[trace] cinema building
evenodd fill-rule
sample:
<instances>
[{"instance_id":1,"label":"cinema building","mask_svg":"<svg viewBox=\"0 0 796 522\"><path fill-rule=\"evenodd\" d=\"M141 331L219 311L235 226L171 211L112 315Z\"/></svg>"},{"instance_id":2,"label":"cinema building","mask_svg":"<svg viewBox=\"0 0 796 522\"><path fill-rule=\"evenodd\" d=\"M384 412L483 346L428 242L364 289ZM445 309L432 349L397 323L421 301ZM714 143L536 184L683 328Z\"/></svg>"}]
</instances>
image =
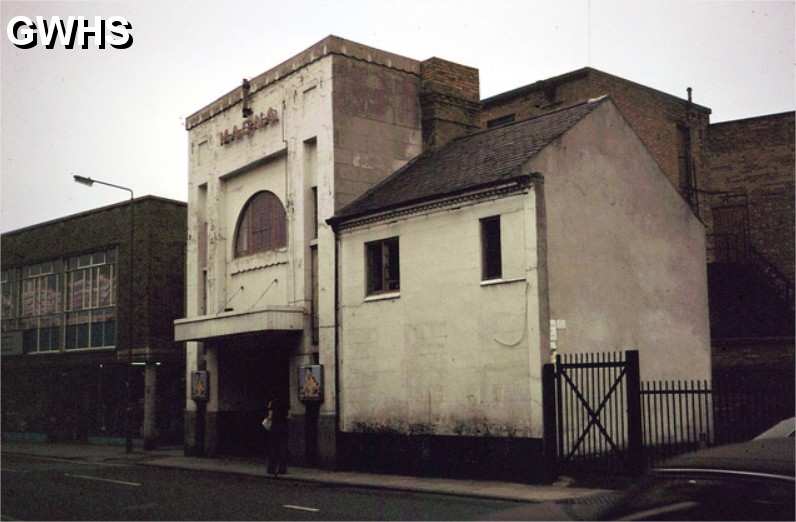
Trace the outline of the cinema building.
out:
<instances>
[{"instance_id":1,"label":"cinema building","mask_svg":"<svg viewBox=\"0 0 796 522\"><path fill-rule=\"evenodd\" d=\"M190 116L186 123L190 144L188 237L187 258L187 317L175 323L176 341L187 341L187 376L209 393L205 399L193 400L197 390L187 389L186 451L209 454L262 452L263 435L259 425L268 399L276 397L290 404L291 461L333 463L338 429L335 345L340 342L335 326L335 235L325 221L341 208L422 151L422 137L419 104L419 62L330 36L284 63L252 79ZM298 385L299 371L319 381L318 393L301 402Z\"/></svg>"},{"instance_id":2,"label":"cinema building","mask_svg":"<svg viewBox=\"0 0 796 522\"><path fill-rule=\"evenodd\" d=\"M710 378L704 226L610 97L590 96L565 102L506 126L482 124L478 70L436 58L421 62L330 36L276 67L247 81L186 119L190 145L186 317L174 322L175 339L186 344L186 452L197 454L261 453L265 440L260 424L267 400L277 397L290 405L290 462L323 466L355 466L372 451L393 453L396 460L436 452L430 460L452 459L478 466L467 449L483 442L508 460L531 459L541 438L540 370L554 352L601 351L640 347L644 377ZM612 304L609 293L618 291L627 299ZM417 434L432 445L405 443Z\"/></svg>"}]
</instances>

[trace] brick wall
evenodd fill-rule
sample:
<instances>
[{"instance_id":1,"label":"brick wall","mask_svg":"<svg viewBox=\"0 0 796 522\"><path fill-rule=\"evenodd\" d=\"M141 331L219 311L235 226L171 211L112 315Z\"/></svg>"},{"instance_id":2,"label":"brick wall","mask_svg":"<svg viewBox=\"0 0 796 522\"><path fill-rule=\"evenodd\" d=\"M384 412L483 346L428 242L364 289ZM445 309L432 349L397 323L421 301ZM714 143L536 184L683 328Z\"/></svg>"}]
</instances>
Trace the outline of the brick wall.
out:
<instances>
[{"instance_id":1,"label":"brick wall","mask_svg":"<svg viewBox=\"0 0 796 522\"><path fill-rule=\"evenodd\" d=\"M479 73L477 69L436 58L431 58L421 63L421 86L420 99L424 149L432 149L443 145L458 137L478 129L478 117L480 105Z\"/></svg>"},{"instance_id":2,"label":"brick wall","mask_svg":"<svg viewBox=\"0 0 796 522\"><path fill-rule=\"evenodd\" d=\"M742 382L753 384L794 383L794 343L792 338L763 338L761 339L742 339L718 341L714 341L712 348L712 367L713 381L719 385L724 384L730 386L737 385Z\"/></svg>"},{"instance_id":3,"label":"brick wall","mask_svg":"<svg viewBox=\"0 0 796 522\"><path fill-rule=\"evenodd\" d=\"M184 315L184 255L186 232L186 204L147 196L136 200L135 209L135 227L133 293L133 346L177 352L178 348L173 341L173 320ZM117 335L118 345L123 348L129 345L126 318L130 317L127 295L129 284L129 205L123 203L11 232L2 235L2 269L15 268L46 261L118 247L117 262L118 272L117 305L119 324Z\"/></svg>"},{"instance_id":4,"label":"brick wall","mask_svg":"<svg viewBox=\"0 0 796 522\"><path fill-rule=\"evenodd\" d=\"M135 359L162 362L158 369L157 424L160 440L175 443L181 441L182 411L184 400L184 353L181 345L173 342L173 320L184 315L184 279L186 227L186 207L184 203L147 196L135 200L135 227L133 285L133 310L131 315L128 305L129 273L129 205L125 202L10 232L0 236L3 270L110 249L117 247L117 346L122 350L73 350L42 355L6 355L2 357L2 427L4 434L11 432L39 433L55 440L85 440L89 437L124 437L124 415L127 398L125 382L129 375L131 382L133 436L139 437L144 414L143 368L126 366L129 319L133 320L133 348L150 348L146 355L134 352Z\"/></svg>"},{"instance_id":5,"label":"brick wall","mask_svg":"<svg viewBox=\"0 0 796 522\"><path fill-rule=\"evenodd\" d=\"M709 118L710 110L670 95L591 68L586 68L542 81L484 100L480 120L480 127L487 127L488 121L513 113L516 121L539 115L586 99L609 95L675 187L680 188L682 184L678 151L678 124L690 128L695 172L698 188L705 188L706 167L703 158L703 150Z\"/></svg>"},{"instance_id":6,"label":"brick wall","mask_svg":"<svg viewBox=\"0 0 796 522\"><path fill-rule=\"evenodd\" d=\"M149 249L146 261L149 283L149 291L146 297L148 310L148 323L149 327L147 344L153 352L181 350L174 342L173 327L174 320L185 316L185 298L184 283L185 279L186 217L186 206L178 204L166 204L157 200L151 199L141 203L139 215L143 217L144 226L148 233L147 241Z\"/></svg>"},{"instance_id":7,"label":"brick wall","mask_svg":"<svg viewBox=\"0 0 796 522\"><path fill-rule=\"evenodd\" d=\"M714 124L709 127L708 138L710 187L717 191L747 192L749 200L749 210L748 227L750 244L770 261L793 282L794 274L794 112L783 113Z\"/></svg>"},{"instance_id":8,"label":"brick wall","mask_svg":"<svg viewBox=\"0 0 796 522\"><path fill-rule=\"evenodd\" d=\"M446 95L474 102L480 102L479 70L475 68L458 64L435 57L421 62L421 75L423 87Z\"/></svg>"}]
</instances>

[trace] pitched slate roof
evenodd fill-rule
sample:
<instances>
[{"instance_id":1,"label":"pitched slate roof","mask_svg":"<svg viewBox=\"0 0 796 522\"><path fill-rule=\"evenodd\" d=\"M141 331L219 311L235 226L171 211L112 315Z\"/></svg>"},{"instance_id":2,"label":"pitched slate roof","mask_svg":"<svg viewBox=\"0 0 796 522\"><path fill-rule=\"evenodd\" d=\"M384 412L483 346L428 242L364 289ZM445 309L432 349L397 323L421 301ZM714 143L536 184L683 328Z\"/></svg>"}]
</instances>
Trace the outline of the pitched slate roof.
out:
<instances>
[{"instance_id":1,"label":"pitched slate roof","mask_svg":"<svg viewBox=\"0 0 796 522\"><path fill-rule=\"evenodd\" d=\"M338 222L346 219L436 198L474 188L508 181L520 175L520 166L573 126L608 98L602 97L532 118L492 129L483 130L459 138L438 149L422 153L338 212L331 221Z\"/></svg>"}]
</instances>

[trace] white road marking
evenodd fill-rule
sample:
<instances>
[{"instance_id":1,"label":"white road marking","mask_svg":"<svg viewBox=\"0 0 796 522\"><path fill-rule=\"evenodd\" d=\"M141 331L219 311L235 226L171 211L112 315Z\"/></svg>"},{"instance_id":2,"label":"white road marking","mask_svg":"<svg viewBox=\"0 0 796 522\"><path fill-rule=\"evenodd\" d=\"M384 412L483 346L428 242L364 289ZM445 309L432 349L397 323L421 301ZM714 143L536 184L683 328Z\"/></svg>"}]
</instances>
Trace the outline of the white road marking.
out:
<instances>
[{"instance_id":1,"label":"white road marking","mask_svg":"<svg viewBox=\"0 0 796 522\"><path fill-rule=\"evenodd\" d=\"M51 457L47 457L28 455L14 454L13 456L17 457L21 457L38 460L51 461L65 463L69 463L78 465L97 466L120 467L131 467L127 464L117 464L98 462L84 462L62 458Z\"/></svg>"},{"instance_id":2,"label":"white road marking","mask_svg":"<svg viewBox=\"0 0 796 522\"><path fill-rule=\"evenodd\" d=\"M113 483L122 485L133 486L137 487L142 485L141 483L122 481L102 478L84 475L72 474L66 473L65 475L70 477L98 481Z\"/></svg>"},{"instance_id":3,"label":"white road marking","mask_svg":"<svg viewBox=\"0 0 796 522\"><path fill-rule=\"evenodd\" d=\"M319 512L320 510L316 508L312 508L308 507L293 505L283 505L283 507L290 509L305 511L314 512Z\"/></svg>"}]
</instances>

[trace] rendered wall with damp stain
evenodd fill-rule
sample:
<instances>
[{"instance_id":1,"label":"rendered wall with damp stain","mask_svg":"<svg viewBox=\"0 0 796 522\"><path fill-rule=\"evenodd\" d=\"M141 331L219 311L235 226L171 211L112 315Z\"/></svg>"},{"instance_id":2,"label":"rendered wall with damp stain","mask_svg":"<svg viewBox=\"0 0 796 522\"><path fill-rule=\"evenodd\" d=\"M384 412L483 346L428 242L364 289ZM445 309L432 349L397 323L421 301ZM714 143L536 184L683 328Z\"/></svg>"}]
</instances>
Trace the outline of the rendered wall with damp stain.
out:
<instances>
[{"instance_id":1,"label":"rendered wall with damp stain","mask_svg":"<svg viewBox=\"0 0 796 522\"><path fill-rule=\"evenodd\" d=\"M532 191L430 212L341 233L341 407L344 432L399 434L513 437L541 437L541 366L535 197ZM365 295L365 242L399 236L400 266L400 294L376 300ZM480 219L496 215L501 217L503 281L497 284L482 285Z\"/></svg>"}]
</instances>

